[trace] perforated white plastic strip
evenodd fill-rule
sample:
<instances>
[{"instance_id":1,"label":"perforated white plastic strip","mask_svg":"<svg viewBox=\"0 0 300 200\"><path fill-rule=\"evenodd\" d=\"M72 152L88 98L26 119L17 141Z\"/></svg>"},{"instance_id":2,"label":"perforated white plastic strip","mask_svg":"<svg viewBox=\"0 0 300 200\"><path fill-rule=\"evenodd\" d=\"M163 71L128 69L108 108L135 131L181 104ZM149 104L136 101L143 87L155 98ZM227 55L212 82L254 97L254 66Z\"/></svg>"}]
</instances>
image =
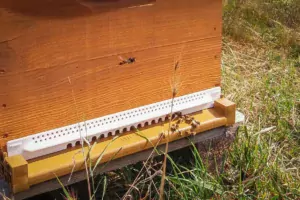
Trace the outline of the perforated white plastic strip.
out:
<instances>
[{"instance_id":1,"label":"perforated white plastic strip","mask_svg":"<svg viewBox=\"0 0 300 200\"><path fill-rule=\"evenodd\" d=\"M80 143L83 137L90 141L117 134L135 127L135 128L142 127L146 124L156 123L159 121L164 121L166 116L170 113L171 109L172 100L171 99L148 105L125 111L90 120L40 133L9 141L7 144L8 155L11 156L21 154L23 155L25 159L30 159L56 152L66 149L69 146L73 146ZM184 114L190 113L213 107L214 101L220 98L221 92L220 86L211 89L194 93L187 95L175 98L173 102L173 112L181 112Z\"/></svg>"}]
</instances>

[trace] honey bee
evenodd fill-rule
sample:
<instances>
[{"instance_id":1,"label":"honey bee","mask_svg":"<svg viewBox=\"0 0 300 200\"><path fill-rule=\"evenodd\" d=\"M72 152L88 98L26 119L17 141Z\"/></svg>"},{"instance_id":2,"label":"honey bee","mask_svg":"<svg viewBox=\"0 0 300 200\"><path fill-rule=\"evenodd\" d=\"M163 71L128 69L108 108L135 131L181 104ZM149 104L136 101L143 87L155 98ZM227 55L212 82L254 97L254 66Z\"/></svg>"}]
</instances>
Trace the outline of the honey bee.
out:
<instances>
[{"instance_id":1,"label":"honey bee","mask_svg":"<svg viewBox=\"0 0 300 200\"><path fill-rule=\"evenodd\" d=\"M188 115L185 115L184 118L187 123L191 123L194 119L195 118Z\"/></svg>"},{"instance_id":2,"label":"honey bee","mask_svg":"<svg viewBox=\"0 0 300 200\"><path fill-rule=\"evenodd\" d=\"M179 125L177 124L172 124L171 127L171 131L174 132L179 128Z\"/></svg>"},{"instance_id":3,"label":"honey bee","mask_svg":"<svg viewBox=\"0 0 300 200\"><path fill-rule=\"evenodd\" d=\"M130 57L127 59L122 58L124 57L119 56L119 59L122 61L118 63L120 64L118 65L131 64L133 63L136 62L136 58L134 57Z\"/></svg>"},{"instance_id":4,"label":"honey bee","mask_svg":"<svg viewBox=\"0 0 300 200\"><path fill-rule=\"evenodd\" d=\"M200 122L196 120L193 120L191 124L192 128L194 129L199 127L200 126Z\"/></svg>"}]
</instances>

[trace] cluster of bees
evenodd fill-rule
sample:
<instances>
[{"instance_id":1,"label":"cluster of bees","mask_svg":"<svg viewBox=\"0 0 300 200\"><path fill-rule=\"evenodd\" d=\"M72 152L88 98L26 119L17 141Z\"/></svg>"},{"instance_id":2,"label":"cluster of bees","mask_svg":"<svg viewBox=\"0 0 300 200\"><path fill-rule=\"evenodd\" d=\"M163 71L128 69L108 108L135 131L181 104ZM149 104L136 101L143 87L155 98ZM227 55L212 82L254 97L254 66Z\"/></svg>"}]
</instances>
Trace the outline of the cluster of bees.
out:
<instances>
[{"instance_id":1,"label":"cluster of bees","mask_svg":"<svg viewBox=\"0 0 300 200\"><path fill-rule=\"evenodd\" d=\"M171 120L176 122L171 125L170 129L173 133L176 132L180 134L182 136L184 133L190 135L196 135L196 134L195 130L200 127L200 122L195 119L192 116L188 115L184 115L180 112L176 112L178 113L173 113L175 114L171 117L174 118ZM179 125L182 123L186 123L192 126L190 127L182 129L179 129Z\"/></svg>"}]
</instances>

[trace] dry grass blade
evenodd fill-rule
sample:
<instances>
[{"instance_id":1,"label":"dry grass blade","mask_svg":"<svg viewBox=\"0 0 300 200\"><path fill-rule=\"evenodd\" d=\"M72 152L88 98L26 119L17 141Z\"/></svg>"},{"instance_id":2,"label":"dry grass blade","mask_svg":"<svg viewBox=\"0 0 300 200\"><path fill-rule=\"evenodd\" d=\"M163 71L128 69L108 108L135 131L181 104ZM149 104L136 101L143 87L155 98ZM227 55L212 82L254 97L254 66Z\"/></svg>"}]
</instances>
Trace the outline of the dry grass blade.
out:
<instances>
[{"instance_id":1,"label":"dry grass blade","mask_svg":"<svg viewBox=\"0 0 300 200\"><path fill-rule=\"evenodd\" d=\"M76 166L76 163L75 156L79 154L80 153L82 152L80 151L79 151L75 153L72 158L73 166L69 177L68 182L70 182Z\"/></svg>"},{"instance_id":2,"label":"dry grass blade","mask_svg":"<svg viewBox=\"0 0 300 200\"><path fill-rule=\"evenodd\" d=\"M84 159L85 170L86 172L86 176L88 189L89 197L91 200L91 195L92 195L90 182L89 177L90 176L89 174L88 165L86 159ZM73 101L75 108L76 113L78 120L80 120L78 110L77 102L75 97L74 90L72 86L71 78L69 76L68 78L69 84L70 84L72 88L71 89ZM81 142L81 148L83 156L85 158L84 142L83 138L81 131L80 126L78 123L79 128L78 126ZM87 133L87 128L85 124L86 135Z\"/></svg>"},{"instance_id":3,"label":"dry grass blade","mask_svg":"<svg viewBox=\"0 0 300 200\"><path fill-rule=\"evenodd\" d=\"M168 151L169 147L169 136L171 129L172 115L173 117L174 100L175 98L178 93L179 88L179 83L177 75L177 73L180 67L180 62L179 60L175 62L175 65L172 80L171 86L172 92L172 97L170 114L169 114L171 118L169 120L169 127L167 133L167 139L164 153L163 168L162 172L163 171L161 180L159 196L159 199L162 200L164 199L164 190L166 174L167 158Z\"/></svg>"},{"instance_id":4,"label":"dry grass blade","mask_svg":"<svg viewBox=\"0 0 300 200\"><path fill-rule=\"evenodd\" d=\"M11 199L7 197L3 194L0 192L0 200L2 198L4 200L11 200Z\"/></svg>"}]
</instances>

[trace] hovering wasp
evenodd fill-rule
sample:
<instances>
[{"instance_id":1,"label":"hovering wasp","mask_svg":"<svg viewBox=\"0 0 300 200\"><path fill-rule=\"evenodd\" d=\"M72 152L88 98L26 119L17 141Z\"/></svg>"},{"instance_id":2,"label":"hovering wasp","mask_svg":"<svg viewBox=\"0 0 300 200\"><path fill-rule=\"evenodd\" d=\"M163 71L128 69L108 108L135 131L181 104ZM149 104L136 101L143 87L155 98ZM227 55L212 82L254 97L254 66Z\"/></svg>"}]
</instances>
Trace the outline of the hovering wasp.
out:
<instances>
[{"instance_id":1,"label":"hovering wasp","mask_svg":"<svg viewBox=\"0 0 300 200\"><path fill-rule=\"evenodd\" d=\"M128 64L132 64L132 63L136 62L136 58L134 57L130 57L127 59L122 58L124 57L119 56L119 59L122 61L118 64L121 65Z\"/></svg>"}]
</instances>

